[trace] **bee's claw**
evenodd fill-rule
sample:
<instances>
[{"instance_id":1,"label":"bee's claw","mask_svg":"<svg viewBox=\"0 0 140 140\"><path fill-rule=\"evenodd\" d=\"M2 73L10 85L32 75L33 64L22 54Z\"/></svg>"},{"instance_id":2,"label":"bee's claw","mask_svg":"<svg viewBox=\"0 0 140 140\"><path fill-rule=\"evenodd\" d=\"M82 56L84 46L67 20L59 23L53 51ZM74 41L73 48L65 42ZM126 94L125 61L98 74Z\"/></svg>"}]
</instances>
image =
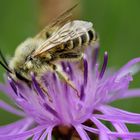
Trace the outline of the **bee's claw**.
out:
<instances>
[{"instance_id":1,"label":"bee's claw","mask_svg":"<svg viewBox=\"0 0 140 140\"><path fill-rule=\"evenodd\" d=\"M80 95L79 92L75 86L72 81L68 80L69 81L66 81L69 86L76 91L76 93L79 99Z\"/></svg>"},{"instance_id":2,"label":"bee's claw","mask_svg":"<svg viewBox=\"0 0 140 140\"><path fill-rule=\"evenodd\" d=\"M51 97L47 91L47 90L42 87L40 88L44 91L43 92L47 94L48 98L49 101L52 102L53 102L51 98Z\"/></svg>"}]
</instances>

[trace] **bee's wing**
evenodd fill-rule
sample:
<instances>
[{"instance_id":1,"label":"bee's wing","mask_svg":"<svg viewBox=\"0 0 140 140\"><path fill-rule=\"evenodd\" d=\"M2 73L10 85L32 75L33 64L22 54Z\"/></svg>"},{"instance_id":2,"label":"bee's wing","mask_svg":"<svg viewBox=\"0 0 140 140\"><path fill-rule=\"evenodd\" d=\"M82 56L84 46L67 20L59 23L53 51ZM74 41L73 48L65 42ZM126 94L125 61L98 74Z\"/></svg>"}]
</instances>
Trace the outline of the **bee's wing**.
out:
<instances>
[{"instance_id":1,"label":"bee's wing","mask_svg":"<svg viewBox=\"0 0 140 140\"><path fill-rule=\"evenodd\" d=\"M86 34L84 33L92 29L93 24L90 22L76 20L71 22L70 22L66 24L56 32L48 39L44 42L37 48L33 54L33 56L36 56L46 52L49 50L53 49L56 46L63 43L69 41L67 40L72 40L76 38L82 36L80 35Z\"/></svg>"},{"instance_id":2,"label":"bee's wing","mask_svg":"<svg viewBox=\"0 0 140 140\"><path fill-rule=\"evenodd\" d=\"M74 6L67 10L54 20L49 24L41 31L34 37L37 38L41 38L45 36L47 34L45 33L50 33L51 31L51 33L55 32L59 29L65 24L71 20L71 15L72 17L71 11L79 4L75 4Z\"/></svg>"}]
</instances>

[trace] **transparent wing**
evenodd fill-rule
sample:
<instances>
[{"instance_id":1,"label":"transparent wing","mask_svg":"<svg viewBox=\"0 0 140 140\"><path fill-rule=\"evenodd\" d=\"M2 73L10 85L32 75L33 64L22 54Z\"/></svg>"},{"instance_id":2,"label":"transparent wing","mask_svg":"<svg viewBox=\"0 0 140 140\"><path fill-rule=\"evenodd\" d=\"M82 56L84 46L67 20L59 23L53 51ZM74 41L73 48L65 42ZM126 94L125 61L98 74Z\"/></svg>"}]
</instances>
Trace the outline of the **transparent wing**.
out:
<instances>
[{"instance_id":1,"label":"transparent wing","mask_svg":"<svg viewBox=\"0 0 140 140\"><path fill-rule=\"evenodd\" d=\"M83 21L77 20L70 22L66 24L62 27L56 32L48 39L39 46L33 54L33 56L36 56L46 52L47 51L54 48L56 46L63 43L69 41L67 40L72 40L78 37L79 37L87 32L92 29L93 24L90 22Z\"/></svg>"},{"instance_id":2,"label":"transparent wing","mask_svg":"<svg viewBox=\"0 0 140 140\"><path fill-rule=\"evenodd\" d=\"M51 33L56 32L56 31L62 27L62 26L70 21L72 16L71 11L76 7L77 7L78 4L75 4L74 6L67 10L54 20L49 24L41 31L34 37L37 38L41 38L45 36L47 32L48 34Z\"/></svg>"}]
</instances>

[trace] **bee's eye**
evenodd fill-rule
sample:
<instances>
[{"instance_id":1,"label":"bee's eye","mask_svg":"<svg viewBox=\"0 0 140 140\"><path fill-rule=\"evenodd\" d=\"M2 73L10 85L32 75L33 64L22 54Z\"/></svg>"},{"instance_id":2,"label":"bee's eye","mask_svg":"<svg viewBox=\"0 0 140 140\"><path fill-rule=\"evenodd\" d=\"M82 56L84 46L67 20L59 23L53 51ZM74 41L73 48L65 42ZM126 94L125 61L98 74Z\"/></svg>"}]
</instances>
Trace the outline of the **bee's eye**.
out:
<instances>
[{"instance_id":1,"label":"bee's eye","mask_svg":"<svg viewBox=\"0 0 140 140\"><path fill-rule=\"evenodd\" d=\"M27 60L30 61L34 60L33 59L32 56L28 56Z\"/></svg>"}]
</instances>

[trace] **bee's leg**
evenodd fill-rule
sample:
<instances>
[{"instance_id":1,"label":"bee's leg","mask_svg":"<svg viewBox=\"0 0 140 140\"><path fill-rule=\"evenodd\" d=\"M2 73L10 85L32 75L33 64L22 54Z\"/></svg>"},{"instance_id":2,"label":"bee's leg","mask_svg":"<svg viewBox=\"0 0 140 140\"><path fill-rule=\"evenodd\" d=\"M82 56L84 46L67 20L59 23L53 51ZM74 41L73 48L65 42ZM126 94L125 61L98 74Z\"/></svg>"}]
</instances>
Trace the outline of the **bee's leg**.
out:
<instances>
[{"instance_id":1,"label":"bee's leg","mask_svg":"<svg viewBox=\"0 0 140 140\"><path fill-rule=\"evenodd\" d=\"M49 101L52 102L52 99L47 90L47 89L42 86L42 84L39 84L39 85L43 92L47 94L48 98Z\"/></svg>"},{"instance_id":2,"label":"bee's leg","mask_svg":"<svg viewBox=\"0 0 140 140\"><path fill-rule=\"evenodd\" d=\"M72 52L66 52L68 53L64 53L60 55L61 60L63 58L67 60L73 60L78 61L78 65L75 66L79 66L77 68L83 72L84 80L84 84L88 83L87 82L87 74L88 68L87 61L83 60L85 59L84 56L85 58L85 54L81 52L82 53Z\"/></svg>"},{"instance_id":3,"label":"bee's leg","mask_svg":"<svg viewBox=\"0 0 140 140\"><path fill-rule=\"evenodd\" d=\"M61 66L59 65L52 64L53 71L57 73L56 74L60 77L59 78L63 80L71 87L76 91L78 98L80 96L78 91L74 84L69 78L66 73L62 70Z\"/></svg>"},{"instance_id":4,"label":"bee's leg","mask_svg":"<svg viewBox=\"0 0 140 140\"><path fill-rule=\"evenodd\" d=\"M39 87L43 92L43 93L47 95L48 99L48 100L52 102L52 100L48 92L46 87L41 79L41 77L37 77L36 81Z\"/></svg>"},{"instance_id":5,"label":"bee's leg","mask_svg":"<svg viewBox=\"0 0 140 140\"><path fill-rule=\"evenodd\" d=\"M64 53L58 56L60 57L58 58L63 59L69 61L78 61L79 62L77 66L77 67L83 71L84 67L83 69L83 58L84 60L83 56L84 58L84 53L79 52L81 53L73 52L66 52L68 53Z\"/></svg>"},{"instance_id":6,"label":"bee's leg","mask_svg":"<svg viewBox=\"0 0 140 140\"><path fill-rule=\"evenodd\" d=\"M71 52L66 52L68 53L63 53L59 55L60 60L61 59L68 60L79 60L83 58L83 53Z\"/></svg>"}]
</instances>

